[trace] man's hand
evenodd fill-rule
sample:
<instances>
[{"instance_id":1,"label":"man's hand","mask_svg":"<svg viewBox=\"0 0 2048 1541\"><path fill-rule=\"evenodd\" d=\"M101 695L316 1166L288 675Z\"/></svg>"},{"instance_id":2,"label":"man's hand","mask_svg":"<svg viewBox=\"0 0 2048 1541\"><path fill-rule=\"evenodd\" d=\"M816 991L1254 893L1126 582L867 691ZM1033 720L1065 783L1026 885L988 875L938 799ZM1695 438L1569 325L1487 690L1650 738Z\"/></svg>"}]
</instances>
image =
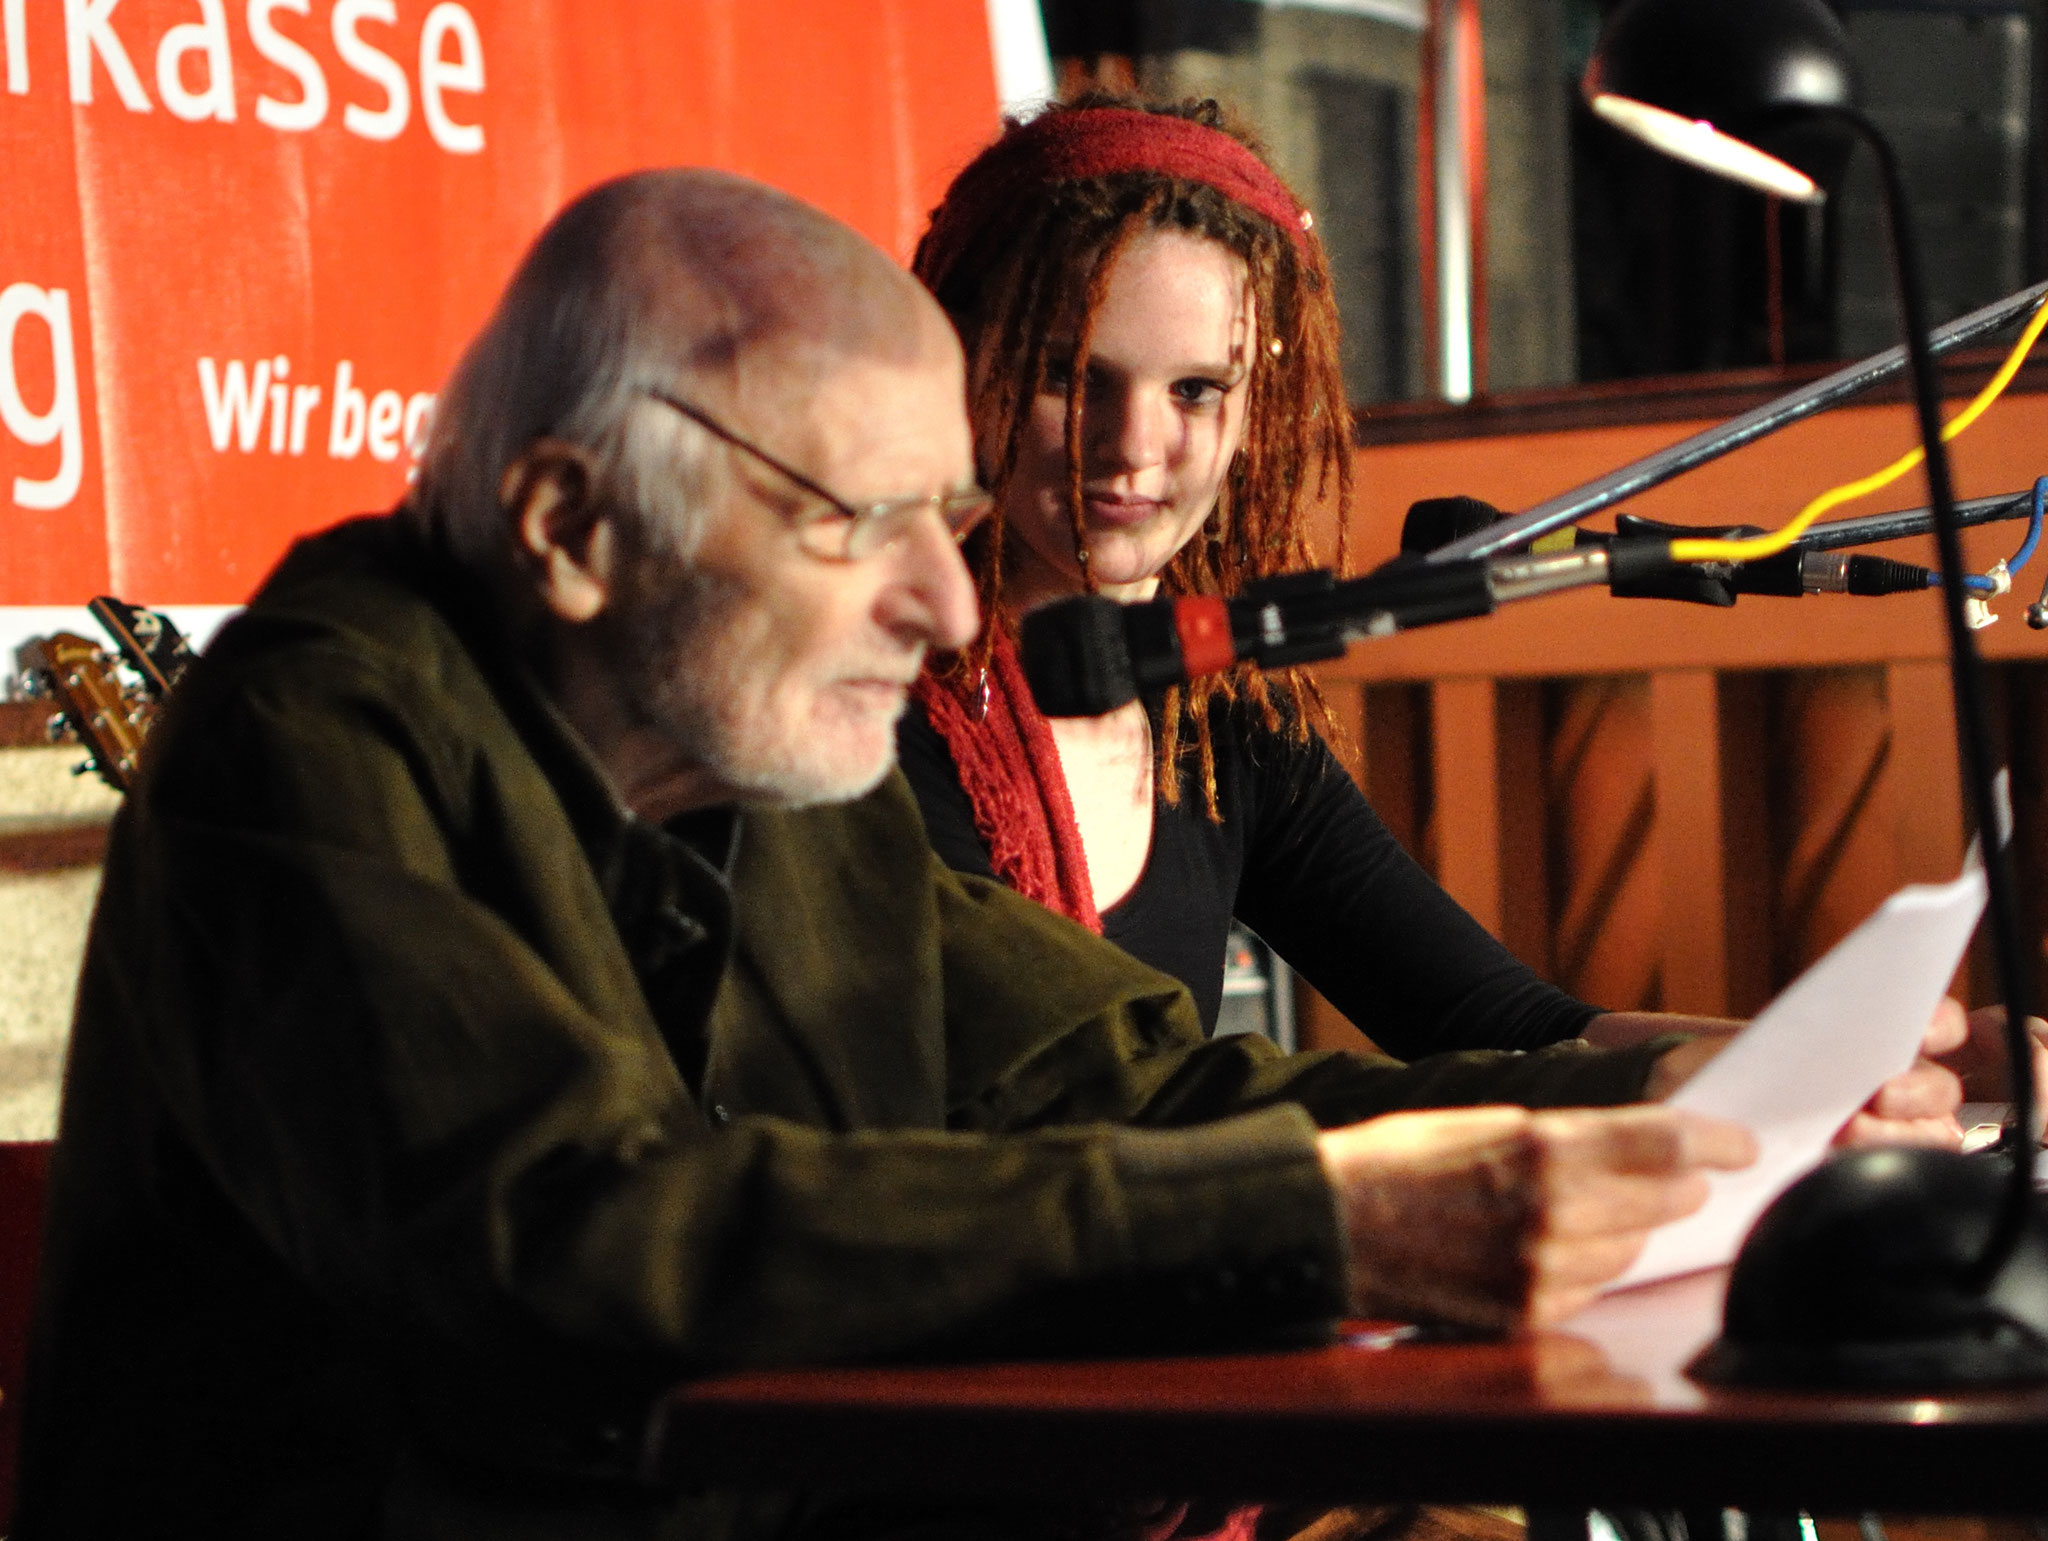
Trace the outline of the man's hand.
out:
<instances>
[{"instance_id":1,"label":"man's hand","mask_svg":"<svg viewBox=\"0 0 2048 1541\"><path fill-rule=\"evenodd\" d=\"M1348 1233L1353 1310L1363 1315L1443 1322L1500 1330L1557 1321L1586 1304L1633 1260L1653 1227L1697 1209L1707 1195L1705 1168L1739 1168L1755 1158L1754 1141L1740 1126L1673 1109L1640 1107L1539 1112L1501 1106L1398 1114L1323 1133L1319 1151Z\"/></svg>"}]
</instances>

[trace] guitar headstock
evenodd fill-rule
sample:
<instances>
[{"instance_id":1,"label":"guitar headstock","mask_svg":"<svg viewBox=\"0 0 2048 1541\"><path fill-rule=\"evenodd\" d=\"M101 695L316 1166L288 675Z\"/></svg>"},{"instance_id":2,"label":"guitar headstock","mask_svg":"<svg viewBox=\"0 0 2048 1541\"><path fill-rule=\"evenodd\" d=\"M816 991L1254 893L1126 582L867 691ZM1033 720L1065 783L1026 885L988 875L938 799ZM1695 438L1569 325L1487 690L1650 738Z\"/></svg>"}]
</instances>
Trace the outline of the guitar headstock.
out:
<instances>
[{"instance_id":1,"label":"guitar headstock","mask_svg":"<svg viewBox=\"0 0 2048 1541\"><path fill-rule=\"evenodd\" d=\"M51 699L58 710L51 724L54 738L67 729L89 748L92 768L115 789L126 792L132 784L144 738L160 706L194 657L184 637L167 616L103 595L90 600L88 609L113 640L118 657L82 637L63 632L31 640L19 649L19 662L35 694Z\"/></svg>"},{"instance_id":2,"label":"guitar headstock","mask_svg":"<svg viewBox=\"0 0 2048 1541\"><path fill-rule=\"evenodd\" d=\"M115 643L122 657L141 679L143 692L153 701L161 703L194 657L184 637L166 615L128 604L112 596L102 595L90 600L88 609Z\"/></svg>"},{"instance_id":3,"label":"guitar headstock","mask_svg":"<svg viewBox=\"0 0 2048 1541\"><path fill-rule=\"evenodd\" d=\"M56 705L62 725L68 726L89 749L92 767L113 787L126 793L132 784L153 701L131 699L120 678L113 657L87 639L67 631L27 641L19 650L19 661Z\"/></svg>"}]
</instances>

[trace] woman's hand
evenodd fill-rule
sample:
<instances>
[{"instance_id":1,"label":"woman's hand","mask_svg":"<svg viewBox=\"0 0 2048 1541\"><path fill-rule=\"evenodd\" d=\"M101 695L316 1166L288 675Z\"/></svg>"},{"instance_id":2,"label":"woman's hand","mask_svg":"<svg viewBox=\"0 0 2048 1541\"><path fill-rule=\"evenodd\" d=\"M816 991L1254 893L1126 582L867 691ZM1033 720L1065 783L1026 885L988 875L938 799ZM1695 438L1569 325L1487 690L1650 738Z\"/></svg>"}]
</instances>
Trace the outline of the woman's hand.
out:
<instances>
[{"instance_id":1,"label":"woman's hand","mask_svg":"<svg viewBox=\"0 0 2048 1541\"><path fill-rule=\"evenodd\" d=\"M2007 1015L2004 1005L1983 1007L1968 1014L1968 1037L1957 1049L1943 1056L1943 1062L1961 1077L1965 1100L2004 1102L2011 1097L2010 1063L2005 1038ZM2039 1017L2028 1017L2028 1023L2035 1088L2035 1138L2039 1140L2048 1117L2048 1022Z\"/></svg>"},{"instance_id":2,"label":"woman's hand","mask_svg":"<svg viewBox=\"0 0 2048 1541\"><path fill-rule=\"evenodd\" d=\"M1953 1070L1935 1060L1960 1048L1968 1035L1964 1012L1959 1002L1945 997L1938 1005L1924 1035L1918 1059L1904 1071L1886 1081L1870 1101L1835 1135L1835 1146L1903 1144L1959 1149L1963 1133L1955 1114L1963 1099L1962 1082Z\"/></svg>"},{"instance_id":3,"label":"woman's hand","mask_svg":"<svg viewBox=\"0 0 2048 1541\"><path fill-rule=\"evenodd\" d=\"M1960 1004L1944 998L1929 1021L1916 1062L1887 1081L1835 1136L1836 1145L1907 1144L1956 1148L1962 1132L1954 1114L1962 1101L1962 1084L1954 1070L1936 1060L1957 1054L1969 1036ZM1590 1041L1616 1043L1640 1041L1661 1030L1695 1033L1696 1037L1659 1057L1645 1086L1645 1100L1664 1101L1718 1054L1745 1024L1722 1019L1632 1012L1597 1017L1586 1035ZM2048 1052L2037 1043L2037 1066L2048 1073Z\"/></svg>"}]
</instances>

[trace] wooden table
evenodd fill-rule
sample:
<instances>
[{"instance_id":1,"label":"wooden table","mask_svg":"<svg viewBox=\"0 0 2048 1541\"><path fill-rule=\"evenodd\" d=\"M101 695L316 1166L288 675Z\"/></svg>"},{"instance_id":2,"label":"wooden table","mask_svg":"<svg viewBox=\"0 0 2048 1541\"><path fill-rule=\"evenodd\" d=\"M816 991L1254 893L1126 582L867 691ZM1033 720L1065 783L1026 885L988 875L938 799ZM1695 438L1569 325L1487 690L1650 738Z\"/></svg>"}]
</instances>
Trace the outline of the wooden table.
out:
<instances>
[{"instance_id":1,"label":"wooden table","mask_svg":"<svg viewBox=\"0 0 2048 1541\"><path fill-rule=\"evenodd\" d=\"M1609 1297L1562 1328L1510 1342L1456 1343L1361 1332L1332 1347L1267 1354L1144 1360L753 1372L686 1384L671 1394L649 1437L648 1471L659 1480L742 1486L1021 1495L1153 1495L1599 1506L1733 1507L1780 1512L2048 1513L2048 1387L1921 1399L1707 1389L1685 1378L1682 1366L1717 1333L1724 1275L1710 1273Z\"/></svg>"}]
</instances>

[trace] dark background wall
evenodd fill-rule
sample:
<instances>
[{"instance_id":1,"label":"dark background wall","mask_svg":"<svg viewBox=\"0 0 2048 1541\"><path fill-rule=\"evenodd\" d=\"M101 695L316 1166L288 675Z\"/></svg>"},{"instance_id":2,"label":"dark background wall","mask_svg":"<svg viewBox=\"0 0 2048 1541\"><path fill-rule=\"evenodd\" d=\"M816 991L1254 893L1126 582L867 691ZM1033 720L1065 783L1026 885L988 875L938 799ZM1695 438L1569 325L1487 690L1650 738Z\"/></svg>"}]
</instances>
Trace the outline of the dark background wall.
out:
<instances>
[{"instance_id":1,"label":"dark background wall","mask_svg":"<svg viewBox=\"0 0 2048 1541\"><path fill-rule=\"evenodd\" d=\"M1482 0L1488 113L1487 330L1490 391L1863 355L1893 341L1891 300L1871 173L1859 161L1836 199L1821 209L1779 206L1653 155L1593 119L1578 101L1575 82L1613 0ZM1289 179L1317 211L1332 257L1347 326L1346 377L1359 401L1421 396L1429 391L1415 192L1420 31L1415 24L1335 10L1230 0L1042 0L1051 45L1071 80L1131 81L1158 95L1218 95L1251 116ZM2044 0L1838 0L1864 77L1866 107L1901 147L1938 320L1961 314L2048 272L2048 158L2029 130L2043 99Z\"/></svg>"}]
</instances>

